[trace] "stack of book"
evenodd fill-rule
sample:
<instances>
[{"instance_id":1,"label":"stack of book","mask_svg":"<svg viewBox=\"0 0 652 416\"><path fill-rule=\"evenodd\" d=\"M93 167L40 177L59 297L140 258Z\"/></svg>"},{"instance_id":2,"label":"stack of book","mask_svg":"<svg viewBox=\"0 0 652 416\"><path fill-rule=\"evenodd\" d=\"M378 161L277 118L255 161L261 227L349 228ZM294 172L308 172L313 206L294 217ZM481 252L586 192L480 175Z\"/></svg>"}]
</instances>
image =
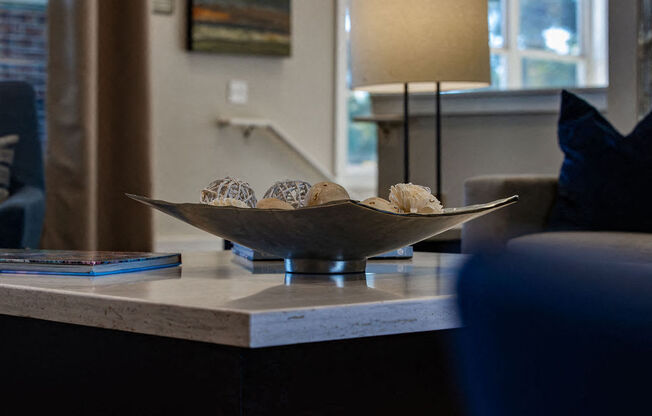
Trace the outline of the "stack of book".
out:
<instances>
[{"instance_id":1,"label":"stack of book","mask_svg":"<svg viewBox=\"0 0 652 416\"><path fill-rule=\"evenodd\" d=\"M181 255L177 253L154 253L82 251L42 250L20 250L0 249L0 273L41 274L47 274L81 276L100 276L119 273L123 273L177 266L181 264Z\"/></svg>"}]
</instances>

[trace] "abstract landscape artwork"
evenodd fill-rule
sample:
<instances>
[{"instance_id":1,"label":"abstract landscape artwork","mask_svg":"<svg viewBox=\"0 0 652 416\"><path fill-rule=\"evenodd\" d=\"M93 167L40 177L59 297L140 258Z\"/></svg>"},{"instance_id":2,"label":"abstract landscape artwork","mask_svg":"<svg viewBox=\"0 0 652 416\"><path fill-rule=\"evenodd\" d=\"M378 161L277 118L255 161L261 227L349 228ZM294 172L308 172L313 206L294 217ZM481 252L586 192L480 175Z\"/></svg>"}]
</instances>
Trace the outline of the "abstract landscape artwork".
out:
<instances>
[{"instance_id":1,"label":"abstract landscape artwork","mask_svg":"<svg viewBox=\"0 0 652 416\"><path fill-rule=\"evenodd\" d=\"M290 0L188 0L188 49L194 51L210 52L228 54L240 54L289 56L291 52L291 13Z\"/></svg>"}]
</instances>

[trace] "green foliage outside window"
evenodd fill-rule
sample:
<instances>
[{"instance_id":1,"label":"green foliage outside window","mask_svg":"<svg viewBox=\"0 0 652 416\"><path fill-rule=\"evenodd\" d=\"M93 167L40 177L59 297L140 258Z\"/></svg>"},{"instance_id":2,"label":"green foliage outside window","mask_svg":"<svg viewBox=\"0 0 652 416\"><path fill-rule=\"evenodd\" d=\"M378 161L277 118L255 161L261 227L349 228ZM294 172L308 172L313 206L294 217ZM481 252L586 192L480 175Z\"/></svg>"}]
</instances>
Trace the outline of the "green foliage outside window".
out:
<instances>
[{"instance_id":1,"label":"green foliage outside window","mask_svg":"<svg viewBox=\"0 0 652 416\"><path fill-rule=\"evenodd\" d=\"M348 164L356 165L368 162L375 162L377 159L377 128L375 123L365 122L355 122L354 119L360 116L367 116L372 114L371 107L371 101L368 93L350 91L348 98L348 153Z\"/></svg>"}]
</instances>

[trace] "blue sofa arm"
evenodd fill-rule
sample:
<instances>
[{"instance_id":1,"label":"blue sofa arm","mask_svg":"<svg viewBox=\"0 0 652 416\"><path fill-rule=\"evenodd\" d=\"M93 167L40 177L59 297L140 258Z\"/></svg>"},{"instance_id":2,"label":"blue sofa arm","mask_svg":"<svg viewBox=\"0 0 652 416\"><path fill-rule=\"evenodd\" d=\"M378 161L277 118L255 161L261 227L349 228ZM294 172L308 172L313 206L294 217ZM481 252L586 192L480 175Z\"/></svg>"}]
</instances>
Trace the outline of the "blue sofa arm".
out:
<instances>
[{"instance_id":1,"label":"blue sofa arm","mask_svg":"<svg viewBox=\"0 0 652 416\"><path fill-rule=\"evenodd\" d=\"M44 191L38 188L29 186L25 186L12 195L6 200L0 204L0 248L38 248L40 241L44 218L45 202Z\"/></svg>"}]
</instances>

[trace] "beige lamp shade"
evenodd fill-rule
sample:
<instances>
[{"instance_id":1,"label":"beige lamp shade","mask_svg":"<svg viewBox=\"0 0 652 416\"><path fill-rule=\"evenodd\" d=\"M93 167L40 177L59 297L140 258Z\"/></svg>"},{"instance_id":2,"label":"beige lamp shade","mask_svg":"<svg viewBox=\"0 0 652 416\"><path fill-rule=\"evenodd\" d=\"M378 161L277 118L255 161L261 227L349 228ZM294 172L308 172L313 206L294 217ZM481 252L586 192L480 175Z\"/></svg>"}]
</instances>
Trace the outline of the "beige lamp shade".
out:
<instances>
[{"instance_id":1,"label":"beige lamp shade","mask_svg":"<svg viewBox=\"0 0 652 416\"><path fill-rule=\"evenodd\" d=\"M351 48L352 88L373 92L389 92L402 91L404 83L410 83L410 91L433 91L435 82L441 82L442 90L456 90L485 87L491 82L488 39L487 0L351 0L350 10L351 24L350 38Z\"/></svg>"}]
</instances>

